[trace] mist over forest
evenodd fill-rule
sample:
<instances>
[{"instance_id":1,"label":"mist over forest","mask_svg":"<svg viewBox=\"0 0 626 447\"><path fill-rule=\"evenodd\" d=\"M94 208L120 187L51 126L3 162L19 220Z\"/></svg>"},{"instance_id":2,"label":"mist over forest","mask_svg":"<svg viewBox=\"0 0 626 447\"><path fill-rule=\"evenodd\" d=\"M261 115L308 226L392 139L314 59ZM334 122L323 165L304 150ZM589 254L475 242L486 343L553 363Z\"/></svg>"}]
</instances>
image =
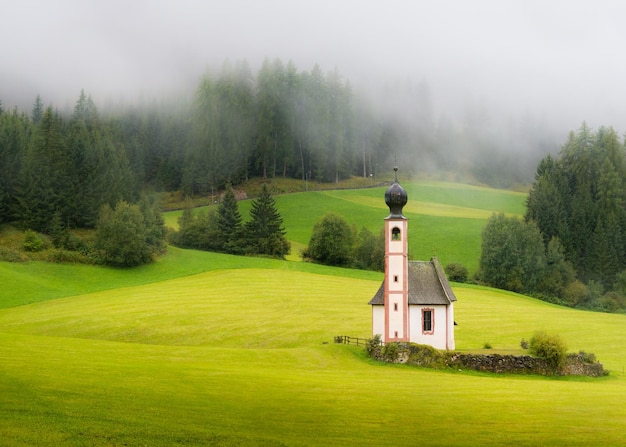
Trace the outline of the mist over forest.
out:
<instances>
[{"instance_id":1,"label":"mist over forest","mask_svg":"<svg viewBox=\"0 0 626 447\"><path fill-rule=\"evenodd\" d=\"M3 150L5 157L39 153L44 161L51 148L35 147L50 139L53 132L59 133L58 153L79 152L80 158L87 157L94 148L76 146L75 126L81 123L88 128L94 141L106 140L122 164L128 162L128 172L135 178L133 190L141 190L147 186L160 190L181 190L187 195L204 194L229 184L236 185L252 177L285 177L322 182L334 182L354 176L370 177L376 183L377 175L398 164L406 178L424 174L440 178L505 187L530 184L539 159L558 148L558 137L547 125L528 113L522 116L495 116L480 104L465 104L461 115L437 114L430 87L426 81L389 82L371 90L360 90L337 69L326 72L317 64L308 70L302 70L291 61L265 59L258 71L254 73L248 61L224 61L220 67L207 69L190 95L158 100L143 99L137 102L99 105L83 90L73 106L60 109L36 96L30 109L3 109L32 124L21 142L14 141L13 149ZM4 120L5 134L11 134L9 121Z\"/></svg>"},{"instance_id":2,"label":"mist over forest","mask_svg":"<svg viewBox=\"0 0 626 447\"><path fill-rule=\"evenodd\" d=\"M259 94L258 78L266 61L294 65L299 76L318 69L326 79L333 77L349 94L353 120L372 132L366 147L352 134L354 154L371 151L377 155L370 163L356 163L347 170L351 175L373 175L375 170L392 168L395 157L409 173L438 172L457 179L504 187L531 182L539 160L547 153L555 154L573 132L585 122L591 129L613 126L620 135L624 130L624 69L619 56L626 37L621 21L626 9L620 1L603 0L590 5L579 1L438 1L321 1L296 3L284 0L213 2L154 0L123 1L29 0L5 4L0 40L3 44L3 62L0 71L0 97L5 111L17 109L30 115L38 94L45 108L50 105L63 116L71 115L82 90L91 98L102 118L143 115L143 121L155 117L189 126L198 88L208 77L219 78L225 64L248 64L255 97ZM182 151L180 137L168 142L170 152ZM300 173L295 168L290 175L300 177L310 169L300 163ZM334 181L336 177L318 172L318 181Z\"/></svg>"}]
</instances>

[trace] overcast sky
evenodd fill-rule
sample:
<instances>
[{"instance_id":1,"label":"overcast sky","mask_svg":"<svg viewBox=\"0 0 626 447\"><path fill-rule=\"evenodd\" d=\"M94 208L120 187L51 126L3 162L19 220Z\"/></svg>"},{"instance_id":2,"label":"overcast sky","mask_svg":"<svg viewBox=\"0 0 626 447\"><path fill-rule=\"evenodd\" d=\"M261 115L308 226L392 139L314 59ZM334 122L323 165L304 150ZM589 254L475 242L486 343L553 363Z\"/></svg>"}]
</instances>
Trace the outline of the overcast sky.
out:
<instances>
[{"instance_id":1,"label":"overcast sky","mask_svg":"<svg viewBox=\"0 0 626 447\"><path fill-rule=\"evenodd\" d=\"M325 73L336 68L357 87L405 79L428 82L436 111L473 101L495 111L530 112L543 119L556 120L573 130L586 120L590 126L612 125L620 132L626 131L626 1L449 0L409 1L329 0L2 0L0 6L0 96L6 108L21 100L30 106L39 93L44 102L61 108L75 102L82 88L93 97L97 105L107 101L163 96L179 90L193 90L199 77L209 68L219 68L225 59L249 61L255 73L264 58L292 60L299 70L310 70L317 62Z\"/></svg>"}]
</instances>

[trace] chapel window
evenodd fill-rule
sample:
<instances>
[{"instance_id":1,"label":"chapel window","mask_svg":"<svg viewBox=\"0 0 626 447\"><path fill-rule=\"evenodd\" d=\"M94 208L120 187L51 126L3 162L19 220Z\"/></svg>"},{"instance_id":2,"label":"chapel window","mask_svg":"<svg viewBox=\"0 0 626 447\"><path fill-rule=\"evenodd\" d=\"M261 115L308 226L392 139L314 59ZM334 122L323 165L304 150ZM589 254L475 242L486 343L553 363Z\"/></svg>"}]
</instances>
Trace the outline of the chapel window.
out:
<instances>
[{"instance_id":1,"label":"chapel window","mask_svg":"<svg viewBox=\"0 0 626 447\"><path fill-rule=\"evenodd\" d=\"M394 227L392 230L392 240L397 241L401 240L401 233L399 228L398 227Z\"/></svg>"},{"instance_id":2,"label":"chapel window","mask_svg":"<svg viewBox=\"0 0 626 447\"><path fill-rule=\"evenodd\" d=\"M421 311L423 312L422 313L423 333L433 333L433 310L431 309L425 309Z\"/></svg>"}]
</instances>

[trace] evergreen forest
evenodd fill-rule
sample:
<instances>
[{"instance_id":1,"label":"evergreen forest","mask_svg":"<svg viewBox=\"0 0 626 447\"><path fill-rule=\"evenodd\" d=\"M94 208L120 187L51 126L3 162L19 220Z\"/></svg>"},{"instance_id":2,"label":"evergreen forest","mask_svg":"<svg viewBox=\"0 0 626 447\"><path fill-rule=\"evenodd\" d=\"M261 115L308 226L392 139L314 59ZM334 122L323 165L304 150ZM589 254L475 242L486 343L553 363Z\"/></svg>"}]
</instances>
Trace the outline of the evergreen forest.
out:
<instances>
[{"instance_id":1,"label":"evergreen forest","mask_svg":"<svg viewBox=\"0 0 626 447\"><path fill-rule=\"evenodd\" d=\"M610 311L626 308L626 149L614 129L603 127L594 132L584 123L577 132L572 131L557 156L548 155L538 163L536 175L527 199L527 209L523 220L501 214L492 216L483 231L480 280L496 287L529 294L570 306Z\"/></svg>"},{"instance_id":2,"label":"evergreen forest","mask_svg":"<svg viewBox=\"0 0 626 447\"><path fill-rule=\"evenodd\" d=\"M72 110L60 110L37 95L30 110L4 109L0 101L0 222L18 222L22 227L49 233L54 214L68 228L94 228L103 205L114 207L121 199L135 204L144 191L180 191L187 196L205 195L253 177L284 177L316 182L335 182L353 176L369 177L375 182L378 173L399 164L407 175L430 171L458 173L487 185L506 187L529 182L537 161L554 147L538 122L530 118L521 120L502 137L502 129L491 129L481 121L481 111L469 113L463 122L454 122L444 116L435 119L428 84L390 84L378 98L355 92L350 84L336 69L326 73L318 66L302 71L290 62L286 64L279 60L266 60L255 75L246 61L225 62L219 70L208 70L199 81L192 98L167 102L114 107L101 111L87 92L81 91ZM532 154L521 161L515 153Z\"/></svg>"}]
</instances>

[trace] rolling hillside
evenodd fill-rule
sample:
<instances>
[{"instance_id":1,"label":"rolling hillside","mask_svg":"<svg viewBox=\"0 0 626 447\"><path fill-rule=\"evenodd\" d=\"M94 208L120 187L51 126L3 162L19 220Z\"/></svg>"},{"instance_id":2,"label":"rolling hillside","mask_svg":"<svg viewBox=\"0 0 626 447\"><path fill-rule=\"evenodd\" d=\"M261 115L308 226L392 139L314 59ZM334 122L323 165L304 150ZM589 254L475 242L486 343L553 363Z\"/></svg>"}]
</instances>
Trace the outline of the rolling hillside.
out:
<instances>
[{"instance_id":1,"label":"rolling hillside","mask_svg":"<svg viewBox=\"0 0 626 447\"><path fill-rule=\"evenodd\" d=\"M371 311L367 303L380 284L382 274L298 262L239 257L171 248L158 263L131 270L33 263L19 264L0 263L0 274L4 286L0 291L0 445L6 446L141 446L286 446L505 445L528 446L623 445L626 422L623 404L626 399L626 364L625 315L602 314L562 308L524 296L475 286L455 285L458 350L479 352L487 341L498 352L520 353L520 339L529 339L538 328L561 334L571 350L593 352L612 374L602 379L500 376L464 371L435 371L400 365L379 364L367 359L362 348L333 344L333 335L369 336ZM450 219L450 228L472 228L464 219L485 220L460 216L461 225L442 213L490 213L488 191L436 185L421 201L418 191L408 193L420 204L415 211L409 206L411 242L419 246L418 219ZM377 227L386 213L377 202L381 189L359 193L344 191L310 194L317 207L342 209L360 225ZM306 227L322 210L310 211L303 198L295 194L277 198L292 240L307 241ZM442 238L441 259L458 235ZM520 214L519 200L509 208L500 202L503 211Z\"/></svg>"},{"instance_id":2,"label":"rolling hillside","mask_svg":"<svg viewBox=\"0 0 626 447\"><path fill-rule=\"evenodd\" d=\"M366 303L379 285L379 281L291 270L289 261L261 269L252 262L250 268L215 270L186 277L51 300L0 310L0 394L0 432L6 445L143 445L387 445L428 441L433 445L538 445L582 445L593 441L603 446L618 443L626 426L621 406L626 394L626 380L621 369L626 362L623 329L626 317L562 309L530 298L476 287L457 287L457 344L460 350L479 350L487 340L498 350L518 352L520 338L528 338L535 329L548 329L562 334L572 350L584 349L595 353L614 374L599 380L560 380L532 377L502 377L376 364L365 358L362 349L331 343L335 334L368 335L371 311ZM223 260L222 256L203 254L208 265ZM438 442L432 442L432 432L438 433Z\"/></svg>"}]
</instances>

